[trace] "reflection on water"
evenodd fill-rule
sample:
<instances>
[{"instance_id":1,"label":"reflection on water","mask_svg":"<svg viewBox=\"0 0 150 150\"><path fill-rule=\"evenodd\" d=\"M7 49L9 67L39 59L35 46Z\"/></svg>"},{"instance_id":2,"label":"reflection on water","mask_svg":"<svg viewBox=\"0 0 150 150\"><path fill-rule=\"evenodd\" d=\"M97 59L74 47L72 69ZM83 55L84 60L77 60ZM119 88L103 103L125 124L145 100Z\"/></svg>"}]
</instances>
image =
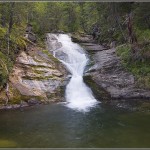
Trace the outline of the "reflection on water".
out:
<instances>
[{"instance_id":1,"label":"reflection on water","mask_svg":"<svg viewBox=\"0 0 150 150\"><path fill-rule=\"evenodd\" d=\"M149 143L150 135L150 114L147 112L133 112L122 109L116 109L111 106L105 105L104 104L98 105L95 108L91 108L91 111L85 113L76 111L66 107L59 103L60 104L54 104L42 106L39 106L31 108L27 108L23 110L18 110L4 111L0 113L0 147L64 147L126 147L150 147L150 141Z\"/></svg>"}]
</instances>

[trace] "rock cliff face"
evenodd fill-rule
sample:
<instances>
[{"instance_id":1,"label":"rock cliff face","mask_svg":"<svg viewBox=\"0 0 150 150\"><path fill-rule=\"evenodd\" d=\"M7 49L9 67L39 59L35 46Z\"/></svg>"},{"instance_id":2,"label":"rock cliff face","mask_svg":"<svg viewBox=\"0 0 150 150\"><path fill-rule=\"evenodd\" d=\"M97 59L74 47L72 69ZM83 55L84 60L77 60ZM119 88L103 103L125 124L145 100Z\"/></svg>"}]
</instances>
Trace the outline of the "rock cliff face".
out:
<instances>
[{"instance_id":1,"label":"rock cliff face","mask_svg":"<svg viewBox=\"0 0 150 150\"><path fill-rule=\"evenodd\" d=\"M66 78L67 72L66 70L60 62L55 58L52 55L48 50L44 50L36 46L32 45L28 46L27 52L23 51L18 55L17 59L12 72L9 77L9 85L8 96L7 96L5 91L0 92L0 108L16 108L16 107L32 105L42 103L46 103L56 101L63 101L64 93L64 87L67 83Z\"/></svg>"},{"instance_id":2,"label":"rock cliff face","mask_svg":"<svg viewBox=\"0 0 150 150\"><path fill-rule=\"evenodd\" d=\"M109 49L107 49L100 45L93 43L89 42L89 39L83 37L79 39L74 41L80 41L80 43L85 49L89 55L91 59L84 78L85 82L92 88L94 93L99 96L100 99L135 99L133 98L139 99L143 98L145 99L149 99L150 97L150 91L138 88L136 82L135 78L132 74L128 72L122 67L120 59L117 56L115 52L116 50L115 48Z\"/></svg>"}]
</instances>

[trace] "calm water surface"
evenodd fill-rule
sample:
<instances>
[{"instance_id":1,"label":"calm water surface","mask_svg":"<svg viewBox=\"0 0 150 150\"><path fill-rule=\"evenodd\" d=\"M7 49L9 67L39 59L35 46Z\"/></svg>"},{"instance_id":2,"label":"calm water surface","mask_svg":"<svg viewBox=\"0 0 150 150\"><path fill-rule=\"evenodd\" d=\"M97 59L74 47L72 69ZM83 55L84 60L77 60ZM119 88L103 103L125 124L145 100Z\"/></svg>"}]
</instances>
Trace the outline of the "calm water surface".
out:
<instances>
[{"instance_id":1,"label":"calm water surface","mask_svg":"<svg viewBox=\"0 0 150 150\"><path fill-rule=\"evenodd\" d=\"M64 147L112 147L150 147L150 112L135 112L126 110L119 108L115 108L111 106L100 104L93 108L88 112L78 112L66 107L61 104L51 104L49 105L32 107L21 110L2 111L0 114L0 147L51 147L55 148Z\"/></svg>"}]
</instances>

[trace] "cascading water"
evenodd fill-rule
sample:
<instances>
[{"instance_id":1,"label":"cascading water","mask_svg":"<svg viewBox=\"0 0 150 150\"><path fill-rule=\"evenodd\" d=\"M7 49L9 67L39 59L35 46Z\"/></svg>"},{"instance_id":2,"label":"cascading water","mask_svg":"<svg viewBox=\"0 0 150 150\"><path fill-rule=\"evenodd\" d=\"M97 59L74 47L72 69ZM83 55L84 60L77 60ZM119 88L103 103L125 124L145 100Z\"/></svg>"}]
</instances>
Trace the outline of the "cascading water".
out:
<instances>
[{"instance_id":1,"label":"cascading water","mask_svg":"<svg viewBox=\"0 0 150 150\"><path fill-rule=\"evenodd\" d=\"M81 111L88 111L89 109L90 108L96 105L97 101L93 96L92 93L91 89L88 87L86 85L83 81L83 73L88 60L84 52L82 47L79 47L81 46L77 44L72 42L70 37L68 36L70 35L63 34L55 35L53 34L58 41L59 42L61 42L62 46L62 47L55 50L54 55L66 66L72 75L71 79L69 83L66 88L66 96L67 106L73 109L75 109ZM66 56L62 58L58 57L57 57L57 53L61 53Z\"/></svg>"}]
</instances>

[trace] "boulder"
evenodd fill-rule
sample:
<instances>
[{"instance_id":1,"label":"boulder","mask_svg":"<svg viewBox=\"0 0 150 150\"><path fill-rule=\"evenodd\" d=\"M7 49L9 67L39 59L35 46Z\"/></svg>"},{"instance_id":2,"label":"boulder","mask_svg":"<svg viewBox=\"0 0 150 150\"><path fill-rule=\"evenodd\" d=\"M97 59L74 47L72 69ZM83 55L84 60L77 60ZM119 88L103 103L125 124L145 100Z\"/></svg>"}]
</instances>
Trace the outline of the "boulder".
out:
<instances>
[{"instance_id":1,"label":"boulder","mask_svg":"<svg viewBox=\"0 0 150 150\"><path fill-rule=\"evenodd\" d=\"M2 91L0 95L0 108L4 109L13 108L19 108L20 105L22 107L27 106L34 105L42 103L47 103L57 101L63 101L64 99L64 87L67 83L67 77L68 73L61 63L57 60L56 62L55 59L57 59L53 57L50 52L44 54L44 50L36 46L32 45L28 46L28 54L22 50L16 59L16 62L13 68L12 72L9 76L9 100L7 105L6 106L2 105L6 103L7 98L5 92L6 91Z\"/></svg>"},{"instance_id":2,"label":"boulder","mask_svg":"<svg viewBox=\"0 0 150 150\"><path fill-rule=\"evenodd\" d=\"M145 89L138 88L137 85L135 78L133 75L124 69L119 58L116 54L115 43L115 41L111 43L110 47L103 45L104 46L94 43L89 36L84 36L87 38L83 38L83 36L79 37L81 36L75 37L77 36L72 35L72 39L74 40L82 45L89 55L91 61L89 61L89 66L88 64L86 68L86 72L84 75L84 81L90 86L92 90L95 95L95 97L101 100L116 99L150 99L150 91Z\"/></svg>"},{"instance_id":3,"label":"boulder","mask_svg":"<svg viewBox=\"0 0 150 150\"><path fill-rule=\"evenodd\" d=\"M25 38L26 38L32 42L35 43L36 41L36 37L34 33L30 32L31 33L27 33L25 34Z\"/></svg>"},{"instance_id":4,"label":"boulder","mask_svg":"<svg viewBox=\"0 0 150 150\"><path fill-rule=\"evenodd\" d=\"M32 29L33 29L32 25L28 23L26 29L25 38L26 38L32 42L34 42L35 44L36 40L36 35L33 33Z\"/></svg>"}]
</instances>

